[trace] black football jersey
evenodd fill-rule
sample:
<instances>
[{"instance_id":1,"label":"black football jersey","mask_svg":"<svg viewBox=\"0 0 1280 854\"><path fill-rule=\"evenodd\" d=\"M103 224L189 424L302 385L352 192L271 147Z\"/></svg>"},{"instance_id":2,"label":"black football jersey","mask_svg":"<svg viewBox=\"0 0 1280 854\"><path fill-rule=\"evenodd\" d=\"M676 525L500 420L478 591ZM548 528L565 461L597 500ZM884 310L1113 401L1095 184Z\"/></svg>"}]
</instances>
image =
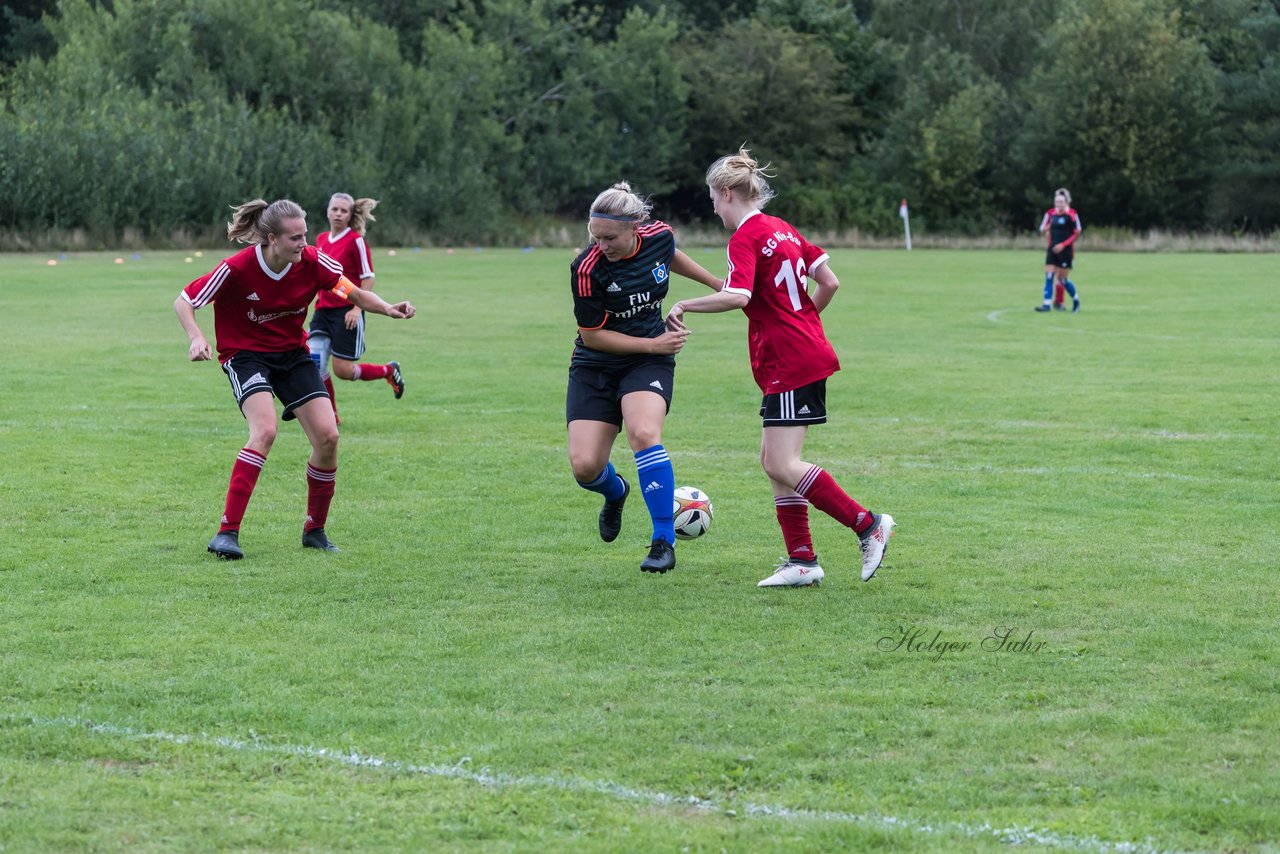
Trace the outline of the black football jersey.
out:
<instances>
[{"instance_id":1,"label":"black football jersey","mask_svg":"<svg viewBox=\"0 0 1280 854\"><path fill-rule=\"evenodd\" d=\"M570 265L576 324L583 329L605 329L636 337L657 338L665 331L664 299L668 290L671 263L675 252L675 237L670 225L654 220L637 228L638 247L630 257L610 262L597 245L593 245L578 256ZM637 354L617 354L594 350L586 346L579 335L576 341L572 360L573 364L600 366L620 365L638 358L654 358Z\"/></svg>"}]
</instances>

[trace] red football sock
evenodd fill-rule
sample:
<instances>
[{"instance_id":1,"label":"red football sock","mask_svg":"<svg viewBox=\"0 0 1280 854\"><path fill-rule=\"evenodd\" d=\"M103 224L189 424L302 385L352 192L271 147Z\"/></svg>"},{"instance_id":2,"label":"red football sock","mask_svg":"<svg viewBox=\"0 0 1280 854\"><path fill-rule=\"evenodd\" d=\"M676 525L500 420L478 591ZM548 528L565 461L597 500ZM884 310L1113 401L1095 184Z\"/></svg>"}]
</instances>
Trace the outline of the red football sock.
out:
<instances>
[{"instance_id":1,"label":"red football sock","mask_svg":"<svg viewBox=\"0 0 1280 854\"><path fill-rule=\"evenodd\" d=\"M223 514L220 523L219 532L238 531L248 504L265 461L265 456L245 447L239 453L233 466Z\"/></svg>"},{"instance_id":2,"label":"red football sock","mask_svg":"<svg viewBox=\"0 0 1280 854\"><path fill-rule=\"evenodd\" d=\"M816 559L809 527L808 512L809 502L797 493L787 496L775 496L774 499L777 516L789 557L796 559L811 561Z\"/></svg>"},{"instance_id":3,"label":"red football sock","mask_svg":"<svg viewBox=\"0 0 1280 854\"><path fill-rule=\"evenodd\" d=\"M390 366L386 365L378 365L363 363L356 366L354 379L365 381L380 379L385 379L391 372Z\"/></svg>"},{"instance_id":4,"label":"red football sock","mask_svg":"<svg viewBox=\"0 0 1280 854\"><path fill-rule=\"evenodd\" d=\"M327 516L335 492L336 480L336 468L329 470L319 469L308 463L306 473L308 489L307 506L307 516L304 526L304 531L309 531L325 527Z\"/></svg>"},{"instance_id":5,"label":"red football sock","mask_svg":"<svg viewBox=\"0 0 1280 854\"><path fill-rule=\"evenodd\" d=\"M815 507L860 534L867 530L874 522L873 514L845 493L831 475L818 466L813 466L796 487L796 492L806 498Z\"/></svg>"},{"instance_id":6,"label":"red football sock","mask_svg":"<svg viewBox=\"0 0 1280 854\"><path fill-rule=\"evenodd\" d=\"M1055 282L1054 303L1058 305L1063 305L1065 301L1065 288L1062 282Z\"/></svg>"}]
</instances>

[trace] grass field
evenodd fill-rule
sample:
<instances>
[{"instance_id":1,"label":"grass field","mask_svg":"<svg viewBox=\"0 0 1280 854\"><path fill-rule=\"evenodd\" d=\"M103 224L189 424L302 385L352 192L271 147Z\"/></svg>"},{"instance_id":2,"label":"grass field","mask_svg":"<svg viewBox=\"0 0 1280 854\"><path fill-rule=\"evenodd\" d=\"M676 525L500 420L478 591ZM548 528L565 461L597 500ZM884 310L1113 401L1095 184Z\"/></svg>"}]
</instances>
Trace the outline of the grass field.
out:
<instances>
[{"instance_id":1,"label":"grass field","mask_svg":"<svg viewBox=\"0 0 1280 854\"><path fill-rule=\"evenodd\" d=\"M409 390L396 402L385 383L340 384L341 462L330 530L341 554L302 552L306 440L291 423L272 449L240 535L247 559L223 564L206 553L245 427L215 364L191 364L171 304L180 287L217 260L156 252L115 264L111 255L0 255L4 355L0 399L0 850L957 850L1280 851L1280 665L1276 571L1280 549L1280 320L1277 255L1087 254L1077 267L1083 312L1034 314L1043 276L1035 252L834 252L843 287L824 320L845 366L828 387L832 423L811 430L805 457L828 468L863 504L893 513L900 527L878 578L860 583L854 537L816 512L813 536L828 580L816 590L757 590L783 548L758 458L759 430L741 315L694 316L665 438L680 483L704 488L716 502L713 531L678 548L678 569L658 578L637 571L650 535L641 503L631 503L620 540L605 546L594 532L599 499L574 485L566 459L562 401L573 330L565 251L377 251L379 291L416 302L420 317L405 323L369 318L369 360L401 360ZM724 254L693 247L691 255L718 271ZM622 440L613 458L625 475L635 466ZM678 281L676 297L703 290Z\"/></svg>"}]
</instances>

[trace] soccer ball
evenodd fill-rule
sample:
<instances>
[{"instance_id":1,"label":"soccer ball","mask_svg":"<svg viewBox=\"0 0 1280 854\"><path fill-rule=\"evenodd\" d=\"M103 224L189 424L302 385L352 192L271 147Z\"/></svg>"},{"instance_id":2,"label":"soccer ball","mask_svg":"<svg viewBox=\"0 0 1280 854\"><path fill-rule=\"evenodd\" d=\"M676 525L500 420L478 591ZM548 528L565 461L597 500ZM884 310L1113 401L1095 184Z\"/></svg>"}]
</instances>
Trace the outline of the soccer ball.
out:
<instances>
[{"instance_id":1,"label":"soccer ball","mask_svg":"<svg viewBox=\"0 0 1280 854\"><path fill-rule=\"evenodd\" d=\"M687 486L676 488L674 495L674 524L677 538L686 540L697 539L709 530L713 516L713 508L709 497L699 489Z\"/></svg>"}]
</instances>

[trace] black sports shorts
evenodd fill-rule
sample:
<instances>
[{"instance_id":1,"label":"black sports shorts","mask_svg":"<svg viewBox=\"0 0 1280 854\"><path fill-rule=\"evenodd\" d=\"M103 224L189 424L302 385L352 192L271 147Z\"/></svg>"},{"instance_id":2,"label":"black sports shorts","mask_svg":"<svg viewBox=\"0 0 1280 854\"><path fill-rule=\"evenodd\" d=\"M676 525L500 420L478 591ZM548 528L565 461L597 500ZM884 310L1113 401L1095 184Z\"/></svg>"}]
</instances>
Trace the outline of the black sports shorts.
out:
<instances>
[{"instance_id":1,"label":"black sports shorts","mask_svg":"<svg viewBox=\"0 0 1280 854\"><path fill-rule=\"evenodd\" d=\"M660 360L655 359L632 362L620 367L570 366L566 405L566 423L578 420L594 420L622 426L621 398L627 394L640 391L650 391L664 398L669 413L672 399L675 363L670 358L664 357Z\"/></svg>"},{"instance_id":2,"label":"black sports shorts","mask_svg":"<svg viewBox=\"0 0 1280 854\"><path fill-rule=\"evenodd\" d=\"M791 391L763 396L760 412L764 426L803 426L826 423L827 417L825 398L826 378Z\"/></svg>"},{"instance_id":3,"label":"black sports shorts","mask_svg":"<svg viewBox=\"0 0 1280 854\"><path fill-rule=\"evenodd\" d=\"M327 336L330 340L331 355L347 361L355 361L365 353L365 343L364 338L365 320L363 311L355 329L346 329L344 318L351 307L347 307L319 308L314 311L309 329L309 336Z\"/></svg>"},{"instance_id":4,"label":"black sports shorts","mask_svg":"<svg viewBox=\"0 0 1280 854\"><path fill-rule=\"evenodd\" d=\"M1047 250L1045 263L1049 266L1053 266L1063 269L1071 269L1073 265L1073 247L1069 246L1064 248L1061 253L1054 253L1051 245Z\"/></svg>"},{"instance_id":5,"label":"black sports shorts","mask_svg":"<svg viewBox=\"0 0 1280 854\"><path fill-rule=\"evenodd\" d=\"M272 393L284 406L282 419L294 420L294 410L303 403L317 397L327 397L327 392L320 378L318 369L307 349L299 348L291 351L275 353L239 351L221 365L228 377L238 405L242 408L245 398L260 392Z\"/></svg>"}]
</instances>

